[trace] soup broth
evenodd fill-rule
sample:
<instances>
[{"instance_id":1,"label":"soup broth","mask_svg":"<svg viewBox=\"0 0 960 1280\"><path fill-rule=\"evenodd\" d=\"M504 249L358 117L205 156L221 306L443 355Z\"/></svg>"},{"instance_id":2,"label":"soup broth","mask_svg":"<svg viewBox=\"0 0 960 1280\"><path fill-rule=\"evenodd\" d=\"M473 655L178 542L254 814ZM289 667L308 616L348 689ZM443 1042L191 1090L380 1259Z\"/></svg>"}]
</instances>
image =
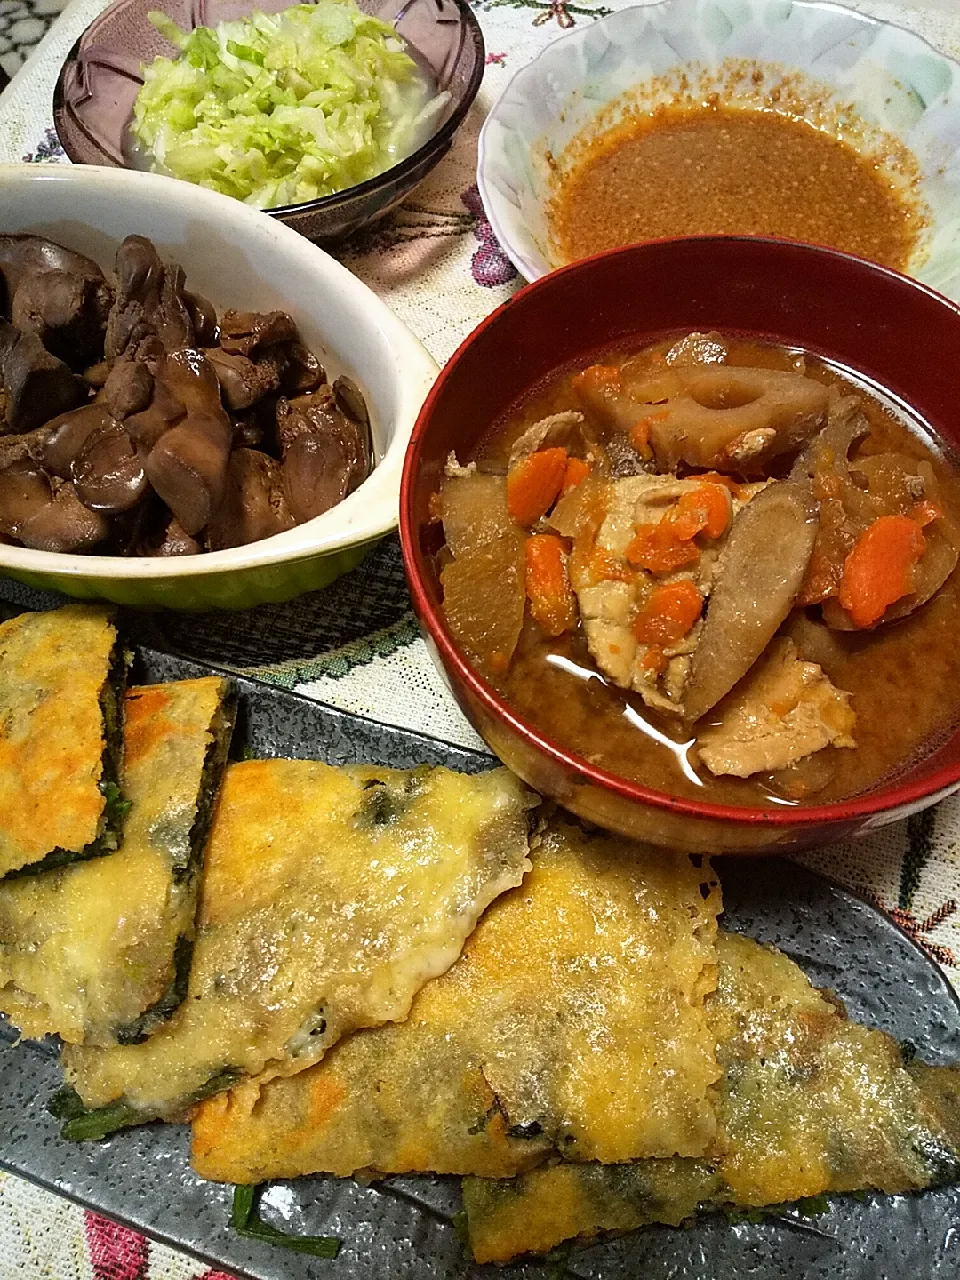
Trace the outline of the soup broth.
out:
<instances>
[{"instance_id":1,"label":"soup broth","mask_svg":"<svg viewBox=\"0 0 960 1280\"><path fill-rule=\"evenodd\" d=\"M465 471L453 469L439 500L447 535L444 582L448 621L484 672L518 713L559 744L612 773L681 797L741 806L822 803L863 792L933 749L955 724L960 658L960 575L955 572L960 479L931 436L843 372L798 351L713 335L693 335L639 351L611 351L591 367L558 371L495 426ZM766 620L767 639L719 630L738 571L749 593L754 566L736 564L738 550L755 546L757 587L777 568L763 563L764 545L781 541L795 589ZM491 525L463 519L456 484L507 494L521 468L532 474L547 453L567 471L554 502L519 513L508 501ZM482 595L496 597L497 645L485 652L484 619L464 614L461 574L490 554L500 559ZM690 423L724 421L737 412L753 436L754 452L716 456L717 445L692 438ZM630 530L617 532L620 495L641 493L656 485L658 528L679 529L680 537L656 544L641 502L626 509ZM685 540L682 524L706 481L716 520ZM768 386L765 370L774 376L769 386L793 406L758 427L764 404L749 395ZM798 497L805 513L790 524L749 531ZM505 586L519 557L524 558L525 602ZM690 410L694 416L670 437L671 418ZM742 675L724 669L743 646ZM668 612L650 615L651 601L664 601ZM798 563L788 563L798 538Z\"/></svg>"}]
</instances>

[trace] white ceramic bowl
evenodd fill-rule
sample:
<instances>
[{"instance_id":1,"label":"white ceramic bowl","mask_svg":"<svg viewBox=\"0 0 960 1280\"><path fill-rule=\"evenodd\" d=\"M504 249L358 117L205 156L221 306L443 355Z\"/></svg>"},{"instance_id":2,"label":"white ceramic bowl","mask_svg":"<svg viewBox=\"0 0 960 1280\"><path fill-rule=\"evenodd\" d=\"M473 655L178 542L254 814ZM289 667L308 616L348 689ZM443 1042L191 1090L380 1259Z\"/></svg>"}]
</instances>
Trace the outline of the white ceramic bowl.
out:
<instances>
[{"instance_id":1,"label":"white ceramic bowl","mask_svg":"<svg viewBox=\"0 0 960 1280\"><path fill-rule=\"evenodd\" d=\"M955 299L960 299L960 66L911 33L838 5L807 0L661 0L618 11L556 40L513 78L485 122L479 143L478 186L495 235L521 274L531 281L560 265L551 249L545 211L555 183L564 148L601 112L617 112L619 100L646 107L673 99L684 72L696 85L697 96L714 88L731 104L754 105L768 89L793 73L824 88L819 102L804 103L803 116L828 127L848 103L863 125L853 129L859 146L883 160L890 158L889 139L913 153L920 171L919 193L930 213L906 272ZM733 83L737 65L747 60L767 69L763 84Z\"/></svg>"},{"instance_id":2,"label":"white ceramic bowl","mask_svg":"<svg viewBox=\"0 0 960 1280\"><path fill-rule=\"evenodd\" d=\"M116 247L126 234L143 234L185 268L188 287L208 297L218 309L285 310L293 316L307 345L318 354L330 378L346 373L360 387L370 411L377 465L366 481L336 508L287 532L241 547L184 558L124 557L56 554L0 544L0 571L23 581L85 598L100 598L144 608L237 608L286 599L326 584L358 563L371 544L396 526L400 477L405 448L423 400L438 369L418 340L371 290L327 254L276 220L237 201L171 178L97 166L0 166L0 233L36 232L96 259L104 269L112 269Z\"/></svg>"}]
</instances>

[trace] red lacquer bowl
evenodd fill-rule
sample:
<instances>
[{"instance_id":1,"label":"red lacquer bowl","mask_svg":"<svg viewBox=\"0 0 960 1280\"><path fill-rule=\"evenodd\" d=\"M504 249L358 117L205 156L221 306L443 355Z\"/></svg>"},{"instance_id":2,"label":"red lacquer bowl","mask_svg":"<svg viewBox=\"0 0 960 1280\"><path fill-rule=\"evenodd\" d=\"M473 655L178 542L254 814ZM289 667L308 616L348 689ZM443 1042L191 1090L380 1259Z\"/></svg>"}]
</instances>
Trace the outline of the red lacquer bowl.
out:
<instances>
[{"instance_id":1,"label":"red lacquer bowl","mask_svg":"<svg viewBox=\"0 0 960 1280\"><path fill-rule=\"evenodd\" d=\"M451 449L463 460L510 403L556 369L574 360L587 363L600 348L626 340L641 346L681 331L715 329L804 348L864 375L908 405L946 441L960 449L960 308L901 275L850 256L799 244L747 238L705 237L652 242L603 254L548 275L520 292L476 329L447 364L421 411L406 457L400 500L400 526L405 565L415 608L432 653L465 713L494 752L531 786L577 814L604 827L668 847L694 851L758 853L813 846L872 830L936 802L960 786L960 729L936 751L889 782L852 800L810 807L748 809L675 798L600 769L551 740L518 715L472 667L446 625L434 556L442 538L428 508Z\"/></svg>"}]
</instances>

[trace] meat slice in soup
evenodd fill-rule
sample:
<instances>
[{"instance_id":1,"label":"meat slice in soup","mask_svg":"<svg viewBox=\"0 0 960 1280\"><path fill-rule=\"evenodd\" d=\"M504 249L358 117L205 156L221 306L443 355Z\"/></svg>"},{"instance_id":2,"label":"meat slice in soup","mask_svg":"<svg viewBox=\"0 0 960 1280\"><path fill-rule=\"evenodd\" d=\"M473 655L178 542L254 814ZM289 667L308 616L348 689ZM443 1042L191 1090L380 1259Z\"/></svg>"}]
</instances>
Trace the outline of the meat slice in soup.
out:
<instances>
[{"instance_id":1,"label":"meat slice in soup","mask_svg":"<svg viewBox=\"0 0 960 1280\"><path fill-rule=\"evenodd\" d=\"M852 735L855 718L849 694L838 690L817 664L800 660L793 640L783 637L774 642L722 707L720 723L701 731L697 740L700 758L713 774L731 774L741 778L783 770L829 745L846 748L857 746Z\"/></svg>"},{"instance_id":2,"label":"meat slice in soup","mask_svg":"<svg viewBox=\"0 0 960 1280\"><path fill-rule=\"evenodd\" d=\"M956 720L956 688L960 686L960 589L955 572L960 548L960 478L931 441L876 395L810 355L718 334L696 332L637 351L607 352L586 367L561 370L495 427L475 457L449 470L436 506L446 541L441 567L446 617L465 649L516 710L564 747L613 772L678 796L742 805L830 800L862 791L935 745Z\"/></svg>"},{"instance_id":3,"label":"meat slice in soup","mask_svg":"<svg viewBox=\"0 0 960 1280\"><path fill-rule=\"evenodd\" d=\"M576 411L565 411L542 419L526 431L514 444L510 454L509 463L511 467L524 458L545 448L560 447L566 449L569 457L591 458L593 450L597 448L586 425L584 415Z\"/></svg>"},{"instance_id":4,"label":"meat slice in soup","mask_svg":"<svg viewBox=\"0 0 960 1280\"><path fill-rule=\"evenodd\" d=\"M711 587L717 550L728 531L735 507L742 506L724 485L669 476L642 475L610 482L605 488L606 514L597 532L591 552L574 556L573 580L589 650L601 671L619 686L637 691L648 705L677 713L702 625L699 617Z\"/></svg>"}]
</instances>

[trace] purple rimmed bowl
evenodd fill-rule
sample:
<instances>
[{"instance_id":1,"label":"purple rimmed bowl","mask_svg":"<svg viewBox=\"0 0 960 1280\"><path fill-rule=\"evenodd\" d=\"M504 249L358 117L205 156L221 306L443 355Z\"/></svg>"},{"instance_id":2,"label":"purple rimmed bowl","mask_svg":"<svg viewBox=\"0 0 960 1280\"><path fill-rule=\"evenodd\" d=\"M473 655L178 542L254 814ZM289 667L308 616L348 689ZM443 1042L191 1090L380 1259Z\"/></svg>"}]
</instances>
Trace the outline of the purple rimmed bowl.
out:
<instances>
[{"instance_id":1,"label":"purple rimmed bowl","mask_svg":"<svg viewBox=\"0 0 960 1280\"><path fill-rule=\"evenodd\" d=\"M174 48L147 18L150 11L160 9L183 30L241 18L256 10L274 14L290 7L290 0L115 0L86 29L64 62L54 91L53 114L56 131L67 156L75 163L130 169L128 133L134 102L142 82L141 66L159 56L172 56ZM333 241L344 238L389 212L419 184L448 151L477 94L484 69L484 43L479 25L466 0L358 0L359 6L394 27L435 79L437 90L450 92L450 99L431 137L408 157L376 177L332 195L304 203L265 210L311 240Z\"/></svg>"}]
</instances>

